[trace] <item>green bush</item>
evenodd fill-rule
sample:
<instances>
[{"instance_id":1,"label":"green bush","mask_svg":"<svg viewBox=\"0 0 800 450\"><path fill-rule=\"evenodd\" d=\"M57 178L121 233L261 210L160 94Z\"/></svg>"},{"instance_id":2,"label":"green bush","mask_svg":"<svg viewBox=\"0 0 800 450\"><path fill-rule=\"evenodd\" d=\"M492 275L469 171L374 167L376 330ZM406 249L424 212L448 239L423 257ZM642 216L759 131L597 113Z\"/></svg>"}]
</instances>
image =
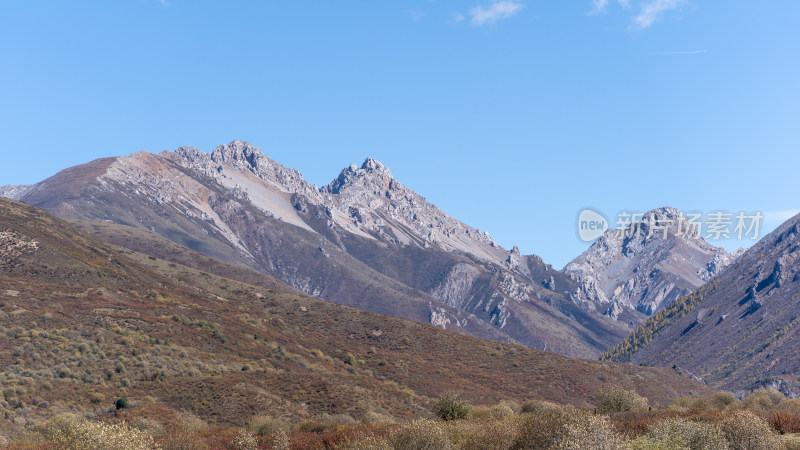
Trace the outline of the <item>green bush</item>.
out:
<instances>
[{"instance_id":1,"label":"green bush","mask_svg":"<svg viewBox=\"0 0 800 450\"><path fill-rule=\"evenodd\" d=\"M621 412L630 411L639 412L648 410L648 402L647 398L638 395L634 389L626 389L622 387L614 385L606 385L599 391L599 399L597 407L597 412L603 414L614 412Z\"/></svg>"},{"instance_id":2,"label":"green bush","mask_svg":"<svg viewBox=\"0 0 800 450\"><path fill-rule=\"evenodd\" d=\"M448 392L441 396L434 404L432 408L433 413L439 418L446 421L466 419L470 413L470 406L461 400L459 394L452 392Z\"/></svg>"},{"instance_id":3,"label":"green bush","mask_svg":"<svg viewBox=\"0 0 800 450\"><path fill-rule=\"evenodd\" d=\"M115 406L117 410L121 410L127 408L129 404L129 399L126 397L121 397L115 401Z\"/></svg>"}]
</instances>

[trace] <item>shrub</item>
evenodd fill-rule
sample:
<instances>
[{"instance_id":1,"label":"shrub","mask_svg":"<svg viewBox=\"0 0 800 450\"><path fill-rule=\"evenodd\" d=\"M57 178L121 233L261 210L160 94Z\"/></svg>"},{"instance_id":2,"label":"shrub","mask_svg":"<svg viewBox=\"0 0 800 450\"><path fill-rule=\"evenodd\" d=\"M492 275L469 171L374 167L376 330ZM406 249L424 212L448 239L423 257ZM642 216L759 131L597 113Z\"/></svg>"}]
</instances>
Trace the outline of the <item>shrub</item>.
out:
<instances>
[{"instance_id":1,"label":"shrub","mask_svg":"<svg viewBox=\"0 0 800 450\"><path fill-rule=\"evenodd\" d=\"M524 402L520 409L520 414L535 413L541 411L560 407L557 404L545 401L539 400L532 400Z\"/></svg>"},{"instance_id":2,"label":"shrub","mask_svg":"<svg viewBox=\"0 0 800 450\"><path fill-rule=\"evenodd\" d=\"M115 401L115 406L117 410L119 410L127 408L129 404L129 401L127 397L121 397Z\"/></svg>"},{"instance_id":3,"label":"shrub","mask_svg":"<svg viewBox=\"0 0 800 450\"><path fill-rule=\"evenodd\" d=\"M392 446L396 450L448 450L453 448L441 424L431 420L424 419L420 419L403 426L392 434L389 440Z\"/></svg>"},{"instance_id":4,"label":"shrub","mask_svg":"<svg viewBox=\"0 0 800 450\"><path fill-rule=\"evenodd\" d=\"M101 448L105 450L149 450L155 448L155 443L150 435L130 427L123 423L115 424L110 424L99 422L92 422L75 415L62 415L51 418L37 429L58 448L70 450L87 450Z\"/></svg>"},{"instance_id":5,"label":"shrub","mask_svg":"<svg viewBox=\"0 0 800 450\"><path fill-rule=\"evenodd\" d=\"M710 403L713 408L719 410L732 408L737 406L741 403L739 399L733 394L729 392L719 392L714 394L710 398Z\"/></svg>"},{"instance_id":6,"label":"shrub","mask_svg":"<svg viewBox=\"0 0 800 450\"><path fill-rule=\"evenodd\" d=\"M462 449L505 450L512 449L520 434L519 420L515 415L499 419L491 419L449 422L446 425L446 431L453 446Z\"/></svg>"},{"instance_id":7,"label":"shrub","mask_svg":"<svg viewBox=\"0 0 800 450\"><path fill-rule=\"evenodd\" d=\"M246 429L241 429L234 438L231 445L234 450L256 450L258 443L255 437L253 437Z\"/></svg>"},{"instance_id":8,"label":"shrub","mask_svg":"<svg viewBox=\"0 0 800 450\"><path fill-rule=\"evenodd\" d=\"M767 419L770 427L781 433L800 433L800 410L793 408L789 408L771 412Z\"/></svg>"},{"instance_id":9,"label":"shrub","mask_svg":"<svg viewBox=\"0 0 800 450\"><path fill-rule=\"evenodd\" d=\"M785 396L776 390L771 388L761 388L750 392L745 396L744 403L748 409L757 409L764 410L773 408L779 406L782 402L786 400Z\"/></svg>"},{"instance_id":10,"label":"shrub","mask_svg":"<svg viewBox=\"0 0 800 450\"><path fill-rule=\"evenodd\" d=\"M271 445L271 450L290 450L290 442L288 434L284 430L279 430L273 434Z\"/></svg>"},{"instance_id":11,"label":"shrub","mask_svg":"<svg viewBox=\"0 0 800 450\"><path fill-rule=\"evenodd\" d=\"M197 416L189 412L183 411L178 414L178 422L176 426L177 429L183 431L198 431L206 428L208 424Z\"/></svg>"},{"instance_id":12,"label":"shrub","mask_svg":"<svg viewBox=\"0 0 800 450\"><path fill-rule=\"evenodd\" d=\"M470 408L469 405L462 401L457 393L453 392L448 392L441 396L434 404L432 408L433 413L439 418L446 421L453 420L459 420L467 418L470 412Z\"/></svg>"},{"instance_id":13,"label":"shrub","mask_svg":"<svg viewBox=\"0 0 800 450\"><path fill-rule=\"evenodd\" d=\"M249 424L250 428L255 434L256 436L263 437L273 437L277 432L281 431L285 433L289 431L290 428L288 423L282 419L265 416L256 416L250 420Z\"/></svg>"},{"instance_id":14,"label":"shrub","mask_svg":"<svg viewBox=\"0 0 800 450\"><path fill-rule=\"evenodd\" d=\"M185 431L177 430L165 434L158 437L156 441L162 450L206 450L210 448L205 439L199 433L192 431Z\"/></svg>"},{"instance_id":15,"label":"shrub","mask_svg":"<svg viewBox=\"0 0 800 450\"><path fill-rule=\"evenodd\" d=\"M470 418L475 420L498 419L513 416L514 412L512 408L506 404L500 403L502 404L495 405L491 407L475 407L471 408L469 416Z\"/></svg>"},{"instance_id":16,"label":"shrub","mask_svg":"<svg viewBox=\"0 0 800 450\"><path fill-rule=\"evenodd\" d=\"M630 411L639 412L648 410L648 399L639 395L632 389L627 389L614 385L606 385L599 391L599 399L597 407L597 412L603 414L614 412L619 412Z\"/></svg>"},{"instance_id":17,"label":"shrub","mask_svg":"<svg viewBox=\"0 0 800 450\"><path fill-rule=\"evenodd\" d=\"M688 448L694 450L724 450L728 448L728 443L722 430L717 426L711 424L695 422L683 419L665 419L653 425L647 435L654 448Z\"/></svg>"},{"instance_id":18,"label":"shrub","mask_svg":"<svg viewBox=\"0 0 800 450\"><path fill-rule=\"evenodd\" d=\"M298 430L303 432L324 433L339 428L344 425L349 425L355 423L355 421L351 416L344 414L331 415L326 413L311 419L305 420L298 425Z\"/></svg>"},{"instance_id":19,"label":"shrub","mask_svg":"<svg viewBox=\"0 0 800 450\"><path fill-rule=\"evenodd\" d=\"M603 415L592 415L584 413L573 417L571 421L567 424L562 435L553 449L564 450L583 450L587 449L604 450L621 450L629 448L624 438L620 434L616 432L609 418Z\"/></svg>"},{"instance_id":20,"label":"shrub","mask_svg":"<svg viewBox=\"0 0 800 450\"><path fill-rule=\"evenodd\" d=\"M685 411L692 407L696 400L689 397L679 397L672 402L668 407L668 409L672 410Z\"/></svg>"},{"instance_id":21,"label":"shrub","mask_svg":"<svg viewBox=\"0 0 800 450\"><path fill-rule=\"evenodd\" d=\"M604 415L593 415L570 406L557 406L544 403L539 405L539 411L523 414L519 437L514 448L537 449L620 449L626 448L625 442L621 435L615 431L608 417Z\"/></svg>"},{"instance_id":22,"label":"shrub","mask_svg":"<svg viewBox=\"0 0 800 450\"><path fill-rule=\"evenodd\" d=\"M765 421L749 411L736 411L722 421L721 427L725 435L732 450L770 450L782 448L782 444L777 434L768 425Z\"/></svg>"},{"instance_id":23,"label":"shrub","mask_svg":"<svg viewBox=\"0 0 800 450\"><path fill-rule=\"evenodd\" d=\"M146 433L152 436L158 436L164 433L164 426L159 422L153 419L148 418L144 417L134 417L130 422L131 427Z\"/></svg>"}]
</instances>

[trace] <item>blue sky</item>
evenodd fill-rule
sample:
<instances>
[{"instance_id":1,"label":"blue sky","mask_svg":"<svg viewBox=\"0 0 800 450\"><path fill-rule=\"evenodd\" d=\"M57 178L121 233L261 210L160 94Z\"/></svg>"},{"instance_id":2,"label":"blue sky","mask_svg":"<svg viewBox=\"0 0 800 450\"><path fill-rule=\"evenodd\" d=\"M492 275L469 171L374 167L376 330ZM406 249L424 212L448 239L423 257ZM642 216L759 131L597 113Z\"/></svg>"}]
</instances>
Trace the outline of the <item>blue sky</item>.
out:
<instances>
[{"instance_id":1,"label":"blue sky","mask_svg":"<svg viewBox=\"0 0 800 450\"><path fill-rule=\"evenodd\" d=\"M155 152L188 144L206 151L237 138L249 141L282 164L299 169L313 184L328 184L344 166L371 156L385 163L399 180L467 224L490 232L501 245L537 254L558 268L587 247L577 236L575 221L580 210L590 206L611 218L619 211L643 211L668 204L688 211L764 211L769 229L798 208L800 154L800 32L796 31L800 3L686 0L460 1L256 1L144 0L80 1L4 1L0 6L0 141L2 145L0 185L37 182L61 169L104 156L122 155L145 149Z\"/></svg>"}]
</instances>

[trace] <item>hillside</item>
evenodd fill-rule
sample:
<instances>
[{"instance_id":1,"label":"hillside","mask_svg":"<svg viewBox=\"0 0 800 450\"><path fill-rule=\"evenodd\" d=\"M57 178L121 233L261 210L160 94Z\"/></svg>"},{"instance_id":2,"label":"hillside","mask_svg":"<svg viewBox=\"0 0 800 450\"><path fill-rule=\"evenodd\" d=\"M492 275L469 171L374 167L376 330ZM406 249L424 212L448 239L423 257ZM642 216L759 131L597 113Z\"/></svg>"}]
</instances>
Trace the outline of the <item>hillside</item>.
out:
<instances>
[{"instance_id":1,"label":"hillside","mask_svg":"<svg viewBox=\"0 0 800 450\"><path fill-rule=\"evenodd\" d=\"M155 411L188 411L224 426L240 424L250 416L266 412L295 420L323 413L344 413L358 417L370 411L402 418L427 414L430 399L449 389L459 389L472 403L489 403L501 400L546 399L583 406L592 405L603 382L630 383L655 404L665 404L677 396L710 392L703 384L691 382L669 369L635 367L625 364L571 359L548 352L482 340L414 322L237 281L102 243L39 209L15 201L0 199L0 240L3 264L0 268L0 382L4 388L1 409L8 420L2 427L22 426L61 411L105 412L115 399L126 395L137 407Z\"/></svg>"},{"instance_id":2,"label":"hillside","mask_svg":"<svg viewBox=\"0 0 800 450\"><path fill-rule=\"evenodd\" d=\"M795 216L757 243L710 283L688 296L682 298L648 320L627 339L604 355L605 359L649 365L675 366L701 377L709 385L730 390L743 390L765 385L774 387L793 397L800 394L800 361L795 346L800 338L797 326L800 321L800 266L796 263L800 253L800 216Z\"/></svg>"},{"instance_id":3,"label":"hillside","mask_svg":"<svg viewBox=\"0 0 800 450\"><path fill-rule=\"evenodd\" d=\"M130 156L101 159L65 170L24 190L19 199L66 219L119 224L150 232L218 260L273 276L305 294L372 311L402 317L483 338L518 343L575 357L594 358L628 334L629 326L591 312L568 297L575 283L533 255L521 255L518 249L504 250L486 233L463 224L400 183L382 163L369 158L360 166L348 165L331 184L318 188L307 182L297 170L286 168L245 142L234 141L207 154L188 147L156 154L141 151ZM122 238L117 242L139 252L156 252L157 247Z\"/></svg>"}]
</instances>

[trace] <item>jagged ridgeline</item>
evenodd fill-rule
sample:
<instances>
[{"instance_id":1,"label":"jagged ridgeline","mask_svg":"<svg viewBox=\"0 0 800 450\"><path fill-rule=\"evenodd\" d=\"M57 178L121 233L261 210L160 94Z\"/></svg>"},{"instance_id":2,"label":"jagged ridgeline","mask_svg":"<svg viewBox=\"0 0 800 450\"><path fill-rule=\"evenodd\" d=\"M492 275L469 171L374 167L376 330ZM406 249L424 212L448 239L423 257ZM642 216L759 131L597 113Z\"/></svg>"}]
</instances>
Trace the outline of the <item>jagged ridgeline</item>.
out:
<instances>
[{"instance_id":1,"label":"jagged ridgeline","mask_svg":"<svg viewBox=\"0 0 800 450\"><path fill-rule=\"evenodd\" d=\"M487 233L458 221L400 183L386 166L368 157L361 166L347 165L331 183L319 188L306 181L297 170L286 168L246 142L234 141L206 153L190 147L154 154L142 151L129 156L102 159L65 170L33 186L6 190L25 202L43 208L65 219L107 224L99 227L85 226L86 231L132 249L167 258L163 248L144 236L131 240L132 228L151 233L216 259L276 277L305 294L380 313L393 315L480 337L520 344L576 357L595 358L630 332L629 325L595 313L573 298L577 285L572 279L544 263L539 257L501 248Z\"/></svg>"}]
</instances>

